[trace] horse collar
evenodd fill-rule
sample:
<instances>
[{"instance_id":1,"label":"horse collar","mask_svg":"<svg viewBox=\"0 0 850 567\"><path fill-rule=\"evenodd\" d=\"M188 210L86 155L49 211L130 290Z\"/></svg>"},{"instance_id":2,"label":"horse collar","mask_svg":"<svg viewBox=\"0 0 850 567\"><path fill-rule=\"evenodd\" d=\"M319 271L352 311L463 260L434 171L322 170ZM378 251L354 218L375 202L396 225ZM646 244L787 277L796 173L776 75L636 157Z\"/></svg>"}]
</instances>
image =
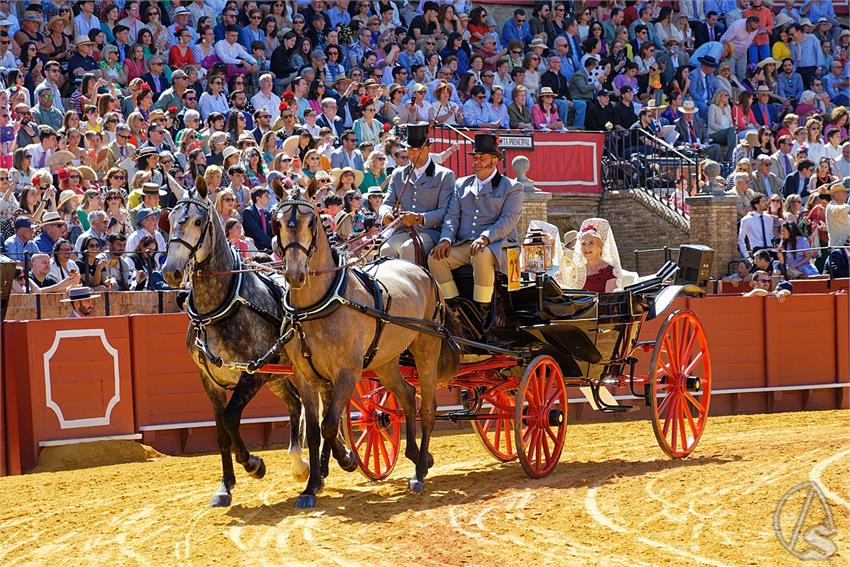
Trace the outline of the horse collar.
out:
<instances>
[{"instance_id":1,"label":"horse collar","mask_svg":"<svg viewBox=\"0 0 850 567\"><path fill-rule=\"evenodd\" d=\"M283 308L289 319L295 322L317 319L328 315L340 305L348 301L343 295L347 289L348 275L348 269L345 264L344 260L340 259L339 264L339 269L336 273L334 280L325 296L319 301L311 306L300 309L292 306L289 295L290 291L288 290L283 299Z\"/></svg>"}]
</instances>

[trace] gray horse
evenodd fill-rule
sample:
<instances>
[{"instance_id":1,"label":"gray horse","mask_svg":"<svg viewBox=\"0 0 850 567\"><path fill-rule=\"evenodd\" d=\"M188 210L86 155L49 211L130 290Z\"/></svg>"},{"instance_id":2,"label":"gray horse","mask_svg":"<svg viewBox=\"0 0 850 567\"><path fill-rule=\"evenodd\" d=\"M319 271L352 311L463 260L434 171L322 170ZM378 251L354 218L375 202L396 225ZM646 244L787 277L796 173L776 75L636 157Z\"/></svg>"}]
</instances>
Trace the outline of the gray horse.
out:
<instances>
[{"instance_id":1,"label":"gray horse","mask_svg":"<svg viewBox=\"0 0 850 567\"><path fill-rule=\"evenodd\" d=\"M231 448L237 460L253 478L262 478L267 470L261 457L250 454L239 433L242 411L264 384L285 403L289 411L291 432L289 451L294 479L302 481L308 478L308 466L302 457L299 439L301 403L291 383L284 376L261 373L253 374L229 367L221 362L257 360L270 350L280 332L283 313L278 290L255 273L233 273L242 267L239 257L228 243L219 217L201 185L197 198L186 198L179 201L170 214L170 236L163 276L171 286L178 287L187 274L192 285L189 308L192 319L187 335L187 348L199 368L203 385L213 407L223 470L222 482L211 500L211 506L229 506L232 500L231 491L236 482L231 455ZM289 363L284 353L271 362ZM228 402L226 394L227 390L233 390Z\"/></svg>"},{"instance_id":2,"label":"gray horse","mask_svg":"<svg viewBox=\"0 0 850 567\"><path fill-rule=\"evenodd\" d=\"M310 461L310 475L306 488L296 501L296 506L302 508L314 507L323 482L316 469L321 438L329 442L334 455L344 469L352 468L355 458L338 439L340 417L364 368L372 369L384 386L397 397L405 413L406 435L406 457L416 464L416 470L408 485L410 492L424 492L424 479L434 460L428 450L435 419L436 403L435 394L438 383L445 383L454 376L460 355L447 338L389 323L382 333L383 324L354 305L384 308L392 316L435 322L434 328L445 323L448 316L440 289L426 271L418 265L402 260L389 260L378 263L370 272L376 283L371 291L369 281L356 276L349 268L341 268L322 227L318 212L306 195L296 188L280 205L275 218L280 256L285 260L285 278L289 286L286 309L297 330L298 339L287 343L286 350L297 371L293 379L303 402ZM400 374L399 356L408 349L415 359L420 384L422 433L421 446L416 445L416 390Z\"/></svg>"}]
</instances>

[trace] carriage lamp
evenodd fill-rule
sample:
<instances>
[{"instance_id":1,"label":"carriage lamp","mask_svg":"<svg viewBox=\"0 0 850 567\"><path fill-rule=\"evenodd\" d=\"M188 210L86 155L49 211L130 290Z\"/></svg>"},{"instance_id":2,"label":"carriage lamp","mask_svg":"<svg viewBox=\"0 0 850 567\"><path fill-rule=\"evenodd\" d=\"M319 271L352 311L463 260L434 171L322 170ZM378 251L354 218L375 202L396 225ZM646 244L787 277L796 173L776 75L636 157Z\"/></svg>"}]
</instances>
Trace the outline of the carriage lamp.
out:
<instances>
[{"instance_id":1,"label":"carriage lamp","mask_svg":"<svg viewBox=\"0 0 850 567\"><path fill-rule=\"evenodd\" d=\"M533 229L527 234L523 244L523 252L524 262L523 271L540 274L545 273L553 267L553 252L554 244L549 234L542 230L537 229Z\"/></svg>"}]
</instances>

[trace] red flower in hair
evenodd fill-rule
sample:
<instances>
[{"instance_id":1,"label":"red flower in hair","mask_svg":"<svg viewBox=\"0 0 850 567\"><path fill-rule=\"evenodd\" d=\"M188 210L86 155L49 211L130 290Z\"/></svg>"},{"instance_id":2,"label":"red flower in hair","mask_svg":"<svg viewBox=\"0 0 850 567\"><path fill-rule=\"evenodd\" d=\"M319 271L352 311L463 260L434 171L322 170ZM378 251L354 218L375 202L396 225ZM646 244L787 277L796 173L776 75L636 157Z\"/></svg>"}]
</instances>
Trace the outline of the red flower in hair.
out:
<instances>
[{"instance_id":1,"label":"red flower in hair","mask_svg":"<svg viewBox=\"0 0 850 567\"><path fill-rule=\"evenodd\" d=\"M373 102L372 98L367 95L364 95L360 97L359 102L360 106L363 107L367 106Z\"/></svg>"},{"instance_id":2,"label":"red flower in hair","mask_svg":"<svg viewBox=\"0 0 850 567\"><path fill-rule=\"evenodd\" d=\"M39 176L38 175L34 175L31 179L31 183L32 185L36 185L37 184L39 180Z\"/></svg>"},{"instance_id":3,"label":"red flower in hair","mask_svg":"<svg viewBox=\"0 0 850 567\"><path fill-rule=\"evenodd\" d=\"M282 101L279 106L279 111L281 111L281 112L289 109L290 108L289 104L285 101Z\"/></svg>"},{"instance_id":4,"label":"red flower in hair","mask_svg":"<svg viewBox=\"0 0 850 567\"><path fill-rule=\"evenodd\" d=\"M384 123L383 126L383 130L384 132L388 132L391 130L392 126L388 123Z\"/></svg>"},{"instance_id":5,"label":"red flower in hair","mask_svg":"<svg viewBox=\"0 0 850 567\"><path fill-rule=\"evenodd\" d=\"M68 179L70 174L67 169L63 167L64 168L60 168L57 172L57 175L60 180L64 181Z\"/></svg>"},{"instance_id":6,"label":"red flower in hair","mask_svg":"<svg viewBox=\"0 0 850 567\"><path fill-rule=\"evenodd\" d=\"M282 98L287 101L289 101L295 98L294 92L292 90L288 89L282 94Z\"/></svg>"},{"instance_id":7,"label":"red flower in hair","mask_svg":"<svg viewBox=\"0 0 850 567\"><path fill-rule=\"evenodd\" d=\"M144 82L139 86L140 90L145 91L151 91L151 87L148 83Z\"/></svg>"},{"instance_id":8,"label":"red flower in hair","mask_svg":"<svg viewBox=\"0 0 850 567\"><path fill-rule=\"evenodd\" d=\"M597 226L590 224L582 228L581 231L582 232L594 231L598 232Z\"/></svg>"},{"instance_id":9,"label":"red flower in hair","mask_svg":"<svg viewBox=\"0 0 850 567\"><path fill-rule=\"evenodd\" d=\"M179 112L178 108L174 106L170 106L167 110L170 114L175 114L175 115Z\"/></svg>"}]
</instances>

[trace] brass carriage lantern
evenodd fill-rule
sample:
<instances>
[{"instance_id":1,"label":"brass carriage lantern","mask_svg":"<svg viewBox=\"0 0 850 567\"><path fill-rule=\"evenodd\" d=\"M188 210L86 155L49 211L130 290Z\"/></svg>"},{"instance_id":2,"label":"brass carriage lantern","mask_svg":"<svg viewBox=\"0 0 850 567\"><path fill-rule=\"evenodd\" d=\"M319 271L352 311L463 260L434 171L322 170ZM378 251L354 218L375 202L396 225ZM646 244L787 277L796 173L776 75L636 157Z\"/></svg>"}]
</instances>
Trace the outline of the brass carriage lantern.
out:
<instances>
[{"instance_id":1,"label":"brass carriage lantern","mask_svg":"<svg viewBox=\"0 0 850 567\"><path fill-rule=\"evenodd\" d=\"M527 234L523 244L523 252L524 262L523 271L540 274L545 273L551 269L553 265L554 244L550 235L543 230L533 229Z\"/></svg>"}]
</instances>

